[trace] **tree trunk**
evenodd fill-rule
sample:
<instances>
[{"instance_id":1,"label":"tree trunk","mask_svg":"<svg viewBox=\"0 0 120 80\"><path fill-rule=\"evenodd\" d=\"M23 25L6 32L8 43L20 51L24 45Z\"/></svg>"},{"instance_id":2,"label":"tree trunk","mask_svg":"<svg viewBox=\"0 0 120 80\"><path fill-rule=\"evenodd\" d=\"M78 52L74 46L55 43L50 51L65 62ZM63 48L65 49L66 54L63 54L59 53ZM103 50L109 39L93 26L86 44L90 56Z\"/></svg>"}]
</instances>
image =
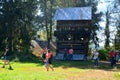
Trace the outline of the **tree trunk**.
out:
<instances>
[{"instance_id":1,"label":"tree trunk","mask_svg":"<svg viewBox=\"0 0 120 80\"><path fill-rule=\"evenodd\" d=\"M105 46L103 47L107 48L111 46L109 44L110 42L110 38L109 40L110 36L109 23L110 25L109 20L109 16L110 18L109 13L107 10L106 15L106 21L105 34L106 37L105 42Z\"/></svg>"}]
</instances>

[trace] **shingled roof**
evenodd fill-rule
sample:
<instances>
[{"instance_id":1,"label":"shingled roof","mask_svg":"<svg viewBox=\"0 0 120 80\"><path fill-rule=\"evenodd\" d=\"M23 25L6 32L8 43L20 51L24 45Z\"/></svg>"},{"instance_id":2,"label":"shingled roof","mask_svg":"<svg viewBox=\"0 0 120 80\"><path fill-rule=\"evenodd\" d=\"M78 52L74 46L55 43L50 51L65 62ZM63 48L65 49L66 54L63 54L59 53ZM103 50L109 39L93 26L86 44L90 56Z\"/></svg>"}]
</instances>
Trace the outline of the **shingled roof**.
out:
<instances>
[{"instance_id":1,"label":"shingled roof","mask_svg":"<svg viewBox=\"0 0 120 80\"><path fill-rule=\"evenodd\" d=\"M56 10L54 18L56 20L91 20L92 16L92 8L90 7L73 7L75 8L72 7L70 8L60 8Z\"/></svg>"}]
</instances>

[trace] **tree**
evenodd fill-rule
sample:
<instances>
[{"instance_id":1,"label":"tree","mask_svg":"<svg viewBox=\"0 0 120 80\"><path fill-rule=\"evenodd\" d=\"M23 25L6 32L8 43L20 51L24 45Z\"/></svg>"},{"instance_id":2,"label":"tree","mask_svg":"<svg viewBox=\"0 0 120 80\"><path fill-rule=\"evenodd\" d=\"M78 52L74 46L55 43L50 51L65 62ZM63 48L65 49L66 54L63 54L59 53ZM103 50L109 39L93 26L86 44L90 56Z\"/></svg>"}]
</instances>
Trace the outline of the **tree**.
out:
<instances>
[{"instance_id":1,"label":"tree","mask_svg":"<svg viewBox=\"0 0 120 80\"><path fill-rule=\"evenodd\" d=\"M110 46L110 32L109 28L110 22L109 20L110 16L109 11L107 9L106 16L106 21L105 34L106 38L105 41L105 46L104 44L105 48L109 48Z\"/></svg>"},{"instance_id":2,"label":"tree","mask_svg":"<svg viewBox=\"0 0 120 80\"><path fill-rule=\"evenodd\" d=\"M34 28L33 21L35 16L37 5L37 0L3 0L5 1L0 1L1 5L1 12L0 16L3 18L0 19L1 21L1 28L3 28L4 30L4 34L3 32L4 37L2 37L2 42L5 42L3 43L5 44L1 43L1 45L2 45L6 44L6 46L7 44L10 50L10 52L12 52L17 49L25 51L25 49L29 49L31 37L32 39L34 35ZM4 28L5 26L5 29Z\"/></svg>"},{"instance_id":3,"label":"tree","mask_svg":"<svg viewBox=\"0 0 120 80\"><path fill-rule=\"evenodd\" d=\"M115 0L114 8L117 10L114 12L117 16L116 18L115 16L116 23L115 21L116 31L114 43L115 47L116 50L120 50L120 9L119 8L120 4L120 0Z\"/></svg>"},{"instance_id":4,"label":"tree","mask_svg":"<svg viewBox=\"0 0 120 80\"><path fill-rule=\"evenodd\" d=\"M114 1L105 2L109 5L107 5L107 10L105 14L106 18L106 23L105 30L105 34L106 38L105 39L105 43L104 47L106 48L110 47L110 43L113 43L114 41L113 37L111 35L115 34L116 30L114 29L116 29L118 25L115 24L119 24L119 17L118 19L119 13L120 12L118 0L112 0ZM111 31L111 28L110 27L114 27ZM114 38L115 38L115 37L114 36Z\"/></svg>"},{"instance_id":5,"label":"tree","mask_svg":"<svg viewBox=\"0 0 120 80\"><path fill-rule=\"evenodd\" d=\"M99 38L97 36L97 32L100 28L99 22L101 21L102 12L97 13L97 9L98 1L96 0L92 0L92 24L91 28L92 26L91 31L91 39L94 44L95 44L95 48L98 48L99 46Z\"/></svg>"}]
</instances>

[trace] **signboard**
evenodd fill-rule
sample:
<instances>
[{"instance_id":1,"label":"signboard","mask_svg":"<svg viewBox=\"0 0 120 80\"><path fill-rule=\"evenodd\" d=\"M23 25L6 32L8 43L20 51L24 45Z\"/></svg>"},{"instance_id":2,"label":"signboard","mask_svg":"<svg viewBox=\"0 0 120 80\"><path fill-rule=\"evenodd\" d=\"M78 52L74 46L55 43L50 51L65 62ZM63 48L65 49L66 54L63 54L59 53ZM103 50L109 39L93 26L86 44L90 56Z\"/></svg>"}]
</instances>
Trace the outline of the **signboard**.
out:
<instances>
[{"instance_id":1,"label":"signboard","mask_svg":"<svg viewBox=\"0 0 120 80\"><path fill-rule=\"evenodd\" d=\"M74 54L73 56L73 60L84 60L85 56L84 54Z\"/></svg>"},{"instance_id":2,"label":"signboard","mask_svg":"<svg viewBox=\"0 0 120 80\"><path fill-rule=\"evenodd\" d=\"M85 54L73 54L73 60L84 60L85 56ZM62 53L58 53L55 58L55 59L60 60L64 60L64 54Z\"/></svg>"},{"instance_id":3,"label":"signboard","mask_svg":"<svg viewBox=\"0 0 120 80\"><path fill-rule=\"evenodd\" d=\"M62 53L58 53L55 58L55 59L59 60L63 60L64 58L64 54Z\"/></svg>"}]
</instances>

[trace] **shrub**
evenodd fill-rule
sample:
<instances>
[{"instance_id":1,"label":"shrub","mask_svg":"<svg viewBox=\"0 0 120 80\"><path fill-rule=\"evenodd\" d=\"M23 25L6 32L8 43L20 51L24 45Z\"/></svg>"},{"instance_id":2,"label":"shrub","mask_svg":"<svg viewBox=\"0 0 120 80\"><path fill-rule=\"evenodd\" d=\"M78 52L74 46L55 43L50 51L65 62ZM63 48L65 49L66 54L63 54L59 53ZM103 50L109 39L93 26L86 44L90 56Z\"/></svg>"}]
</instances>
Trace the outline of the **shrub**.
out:
<instances>
[{"instance_id":1,"label":"shrub","mask_svg":"<svg viewBox=\"0 0 120 80\"><path fill-rule=\"evenodd\" d=\"M99 59L102 60L109 60L109 50L107 49L102 49L100 50L99 51Z\"/></svg>"},{"instance_id":2,"label":"shrub","mask_svg":"<svg viewBox=\"0 0 120 80\"><path fill-rule=\"evenodd\" d=\"M39 60L39 57L37 57L34 55L33 55L31 50L27 50L23 52L17 52L19 51L14 52L13 61L26 62L39 62L40 58Z\"/></svg>"},{"instance_id":3,"label":"shrub","mask_svg":"<svg viewBox=\"0 0 120 80\"><path fill-rule=\"evenodd\" d=\"M101 60L109 60L109 52L110 52L112 48L104 48L100 50L99 51L99 55L100 53L99 58Z\"/></svg>"}]
</instances>

